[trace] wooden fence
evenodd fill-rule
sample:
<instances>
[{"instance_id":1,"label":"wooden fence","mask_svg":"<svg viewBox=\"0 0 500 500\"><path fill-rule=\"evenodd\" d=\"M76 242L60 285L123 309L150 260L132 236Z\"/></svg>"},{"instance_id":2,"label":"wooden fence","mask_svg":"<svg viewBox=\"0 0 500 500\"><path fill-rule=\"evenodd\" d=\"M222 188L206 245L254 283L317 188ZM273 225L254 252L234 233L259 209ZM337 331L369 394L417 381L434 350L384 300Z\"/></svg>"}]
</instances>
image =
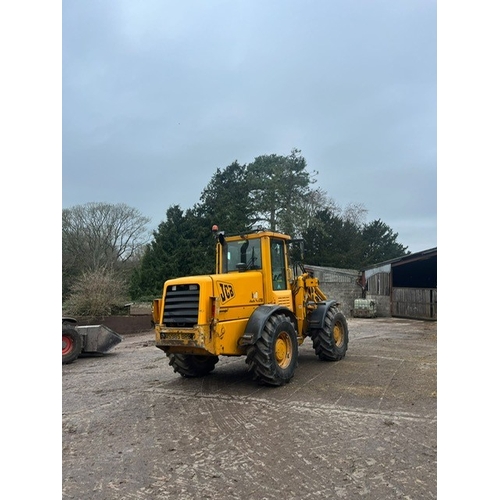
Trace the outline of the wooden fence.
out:
<instances>
[{"instance_id":1,"label":"wooden fence","mask_svg":"<svg viewBox=\"0 0 500 500\"><path fill-rule=\"evenodd\" d=\"M417 319L437 320L437 288L430 289L420 288L399 288L394 287L392 290L391 311L391 315L395 317L403 317Z\"/></svg>"}]
</instances>

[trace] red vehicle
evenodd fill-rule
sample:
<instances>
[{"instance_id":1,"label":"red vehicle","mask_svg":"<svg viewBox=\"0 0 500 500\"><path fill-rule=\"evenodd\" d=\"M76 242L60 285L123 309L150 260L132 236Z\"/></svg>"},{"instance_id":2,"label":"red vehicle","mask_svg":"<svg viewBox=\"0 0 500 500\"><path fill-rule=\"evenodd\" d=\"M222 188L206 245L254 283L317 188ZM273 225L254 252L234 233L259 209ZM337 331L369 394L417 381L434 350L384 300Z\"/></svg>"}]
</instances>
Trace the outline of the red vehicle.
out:
<instances>
[{"instance_id":1,"label":"red vehicle","mask_svg":"<svg viewBox=\"0 0 500 500\"><path fill-rule=\"evenodd\" d=\"M74 361L83 353L87 353L102 354L107 352L112 348L123 340L121 336L104 325L96 325L78 326L76 319L69 317L62 317L62 364L68 364Z\"/></svg>"}]
</instances>

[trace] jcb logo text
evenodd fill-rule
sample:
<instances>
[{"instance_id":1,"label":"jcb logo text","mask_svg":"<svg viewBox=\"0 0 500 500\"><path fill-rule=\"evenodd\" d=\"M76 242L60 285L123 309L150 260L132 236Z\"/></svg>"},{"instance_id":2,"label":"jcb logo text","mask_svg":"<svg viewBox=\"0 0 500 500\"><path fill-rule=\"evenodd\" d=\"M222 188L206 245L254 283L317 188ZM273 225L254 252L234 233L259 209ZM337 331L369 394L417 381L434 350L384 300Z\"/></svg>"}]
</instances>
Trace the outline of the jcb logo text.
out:
<instances>
[{"instance_id":1,"label":"jcb logo text","mask_svg":"<svg viewBox=\"0 0 500 500\"><path fill-rule=\"evenodd\" d=\"M228 301L234 297L235 295L232 284L223 283L219 283L220 291L220 295L222 303L224 303Z\"/></svg>"}]
</instances>

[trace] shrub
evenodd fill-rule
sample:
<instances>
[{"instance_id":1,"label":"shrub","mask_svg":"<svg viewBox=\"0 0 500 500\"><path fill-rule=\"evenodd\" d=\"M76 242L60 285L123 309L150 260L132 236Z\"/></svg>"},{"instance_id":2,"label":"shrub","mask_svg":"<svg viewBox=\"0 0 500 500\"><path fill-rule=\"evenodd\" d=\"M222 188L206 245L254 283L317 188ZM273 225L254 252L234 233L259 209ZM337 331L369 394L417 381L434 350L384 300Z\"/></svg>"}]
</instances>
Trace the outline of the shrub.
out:
<instances>
[{"instance_id":1,"label":"shrub","mask_svg":"<svg viewBox=\"0 0 500 500\"><path fill-rule=\"evenodd\" d=\"M127 284L125 280L116 273L104 268L83 273L75 282L71 288L70 295L64 306L65 311L70 315L95 317L104 316L109 316L118 309L122 308L128 297L126 296Z\"/></svg>"}]
</instances>

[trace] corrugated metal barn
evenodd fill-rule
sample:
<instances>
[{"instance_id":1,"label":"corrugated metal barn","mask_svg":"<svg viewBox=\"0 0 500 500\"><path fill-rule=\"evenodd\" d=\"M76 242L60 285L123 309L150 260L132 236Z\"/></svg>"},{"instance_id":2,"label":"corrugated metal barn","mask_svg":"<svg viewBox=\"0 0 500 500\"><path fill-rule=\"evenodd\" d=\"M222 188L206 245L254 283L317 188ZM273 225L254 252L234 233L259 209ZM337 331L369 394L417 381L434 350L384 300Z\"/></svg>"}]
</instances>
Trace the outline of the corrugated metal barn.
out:
<instances>
[{"instance_id":1,"label":"corrugated metal barn","mask_svg":"<svg viewBox=\"0 0 500 500\"><path fill-rule=\"evenodd\" d=\"M437 320L437 247L384 262L362 270L361 282L364 298L375 302L379 316L391 316L418 319Z\"/></svg>"}]
</instances>

